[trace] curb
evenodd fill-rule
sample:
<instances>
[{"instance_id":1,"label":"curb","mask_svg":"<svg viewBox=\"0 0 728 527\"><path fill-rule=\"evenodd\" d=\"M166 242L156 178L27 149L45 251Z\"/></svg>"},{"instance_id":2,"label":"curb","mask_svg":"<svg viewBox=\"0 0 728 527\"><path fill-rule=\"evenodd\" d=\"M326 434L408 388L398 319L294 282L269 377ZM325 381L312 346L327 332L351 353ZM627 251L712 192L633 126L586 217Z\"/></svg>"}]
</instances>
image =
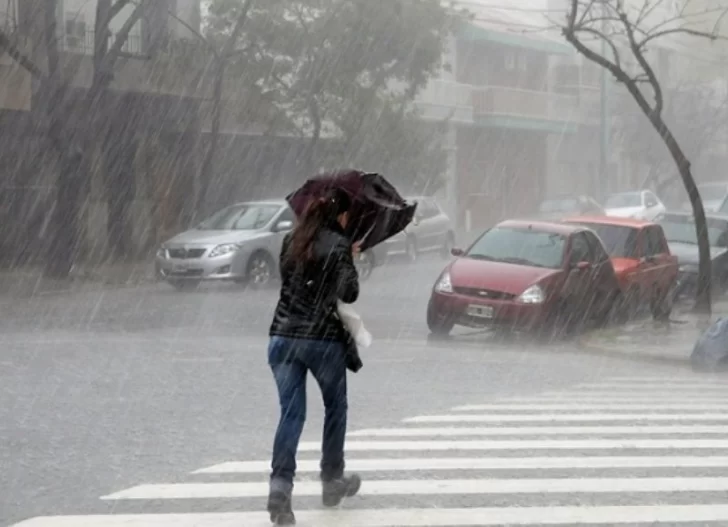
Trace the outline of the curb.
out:
<instances>
[{"instance_id":1,"label":"curb","mask_svg":"<svg viewBox=\"0 0 728 527\"><path fill-rule=\"evenodd\" d=\"M138 287L155 284L157 280L150 277L143 277L145 278L123 281L119 281L111 279L101 279L97 280L83 279L76 278L57 282L58 287L35 287L29 284L29 287L20 287L4 292L0 292L0 297L4 296L10 298L28 298L71 294L97 291L103 289L131 289Z\"/></svg>"}]
</instances>

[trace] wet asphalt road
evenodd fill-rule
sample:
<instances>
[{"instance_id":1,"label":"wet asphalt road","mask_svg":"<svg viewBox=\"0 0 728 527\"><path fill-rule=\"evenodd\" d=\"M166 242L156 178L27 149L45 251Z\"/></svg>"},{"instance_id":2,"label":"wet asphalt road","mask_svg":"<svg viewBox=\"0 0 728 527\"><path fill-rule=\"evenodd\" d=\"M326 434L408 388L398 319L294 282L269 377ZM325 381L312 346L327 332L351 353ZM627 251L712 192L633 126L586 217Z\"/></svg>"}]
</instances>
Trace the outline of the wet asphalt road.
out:
<instances>
[{"instance_id":1,"label":"wet asphalt road","mask_svg":"<svg viewBox=\"0 0 728 527\"><path fill-rule=\"evenodd\" d=\"M248 291L217 285L181 294L161 283L137 288L56 295L24 300L0 299L0 526L40 515L139 512L195 512L259 510L264 499L103 502L98 497L143 483L189 481L189 471L231 460L266 460L278 415L275 391L265 361L266 336L277 291ZM443 414L456 405L490 402L506 396L535 396L546 391L568 390L580 383L598 382L614 376L676 376L674 371L582 354L573 344L493 343L482 336L460 336L446 342L428 342L424 316L430 289L444 262L433 256L414 265L398 264L379 269L362 287L362 297L356 306L376 341L364 354L365 369L350 378L350 430L397 426L402 419L423 414ZM314 383L309 384L309 414L304 440L319 439L322 413ZM430 507L432 499L420 495L364 501L364 506ZM557 505L566 499L536 494L524 497L488 499L486 504ZM436 506L483 507L483 497L450 495ZM440 478L484 477L482 472L464 475L455 470L438 473ZM634 495L608 495L607 504L633 503ZM694 474L725 475L725 470L699 468ZM316 500L301 498L302 508L315 508ZM232 474L217 481L237 481ZM445 457L446 452L418 454ZM248 481L265 481L263 473ZM363 453L357 457L373 457L376 453ZM592 503L588 495L580 503Z\"/></svg>"}]
</instances>

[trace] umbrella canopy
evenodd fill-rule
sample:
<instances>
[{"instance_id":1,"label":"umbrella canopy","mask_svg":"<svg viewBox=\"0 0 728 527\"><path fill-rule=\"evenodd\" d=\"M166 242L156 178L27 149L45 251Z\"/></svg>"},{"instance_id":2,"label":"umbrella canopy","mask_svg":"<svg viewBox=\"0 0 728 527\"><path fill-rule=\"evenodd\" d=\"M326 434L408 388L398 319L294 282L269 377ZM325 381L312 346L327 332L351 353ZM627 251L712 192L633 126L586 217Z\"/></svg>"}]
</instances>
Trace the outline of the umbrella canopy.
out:
<instances>
[{"instance_id":1,"label":"umbrella canopy","mask_svg":"<svg viewBox=\"0 0 728 527\"><path fill-rule=\"evenodd\" d=\"M366 250L401 232L413 220L417 203L407 203L394 187L381 175L374 173L367 173L355 170L348 170L322 175L308 180L299 189L288 195L285 199L299 218L310 202L323 196L334 187L346 192L353 199L349 222L345 232L349 238L361 242L361 250Z\"/></svg>"}]
</instances>

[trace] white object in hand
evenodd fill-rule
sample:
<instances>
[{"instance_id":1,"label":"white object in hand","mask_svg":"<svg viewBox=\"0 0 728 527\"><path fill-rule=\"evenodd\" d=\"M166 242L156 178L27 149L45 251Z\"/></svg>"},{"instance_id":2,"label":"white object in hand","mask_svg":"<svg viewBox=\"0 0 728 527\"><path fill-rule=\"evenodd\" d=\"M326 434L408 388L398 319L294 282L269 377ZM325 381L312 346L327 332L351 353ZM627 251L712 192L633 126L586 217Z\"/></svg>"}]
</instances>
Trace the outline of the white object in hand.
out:
<instances>
[{"instance_id":1,"label":"white object in hand","mask_svg":"<svg viewBox=\"0 0 728 527\"><path fill-rule=\"evenodd\" d=\"M353 308L350 304L346 304L337 300L337 308L338 314L344 326L350 333L353 337L358 347L367 348L372 344L372 336L364 326L363 322L360 316Z\"/></svg>"}]
</instances>

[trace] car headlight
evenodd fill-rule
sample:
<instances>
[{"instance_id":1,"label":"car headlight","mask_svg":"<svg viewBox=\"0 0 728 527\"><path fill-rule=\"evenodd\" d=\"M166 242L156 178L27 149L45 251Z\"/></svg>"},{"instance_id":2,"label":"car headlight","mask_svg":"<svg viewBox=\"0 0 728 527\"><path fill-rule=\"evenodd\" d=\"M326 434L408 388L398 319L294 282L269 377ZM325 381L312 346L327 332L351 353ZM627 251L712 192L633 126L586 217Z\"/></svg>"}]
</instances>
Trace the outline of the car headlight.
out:
<instances>
[{"instance_id":1,"label":"car headlight","mask_svg":"<svg viewBox=\"0 0 728 527\"><path fill-rule=\"evenodd\" d=\"M160 247L157 252L156 256L159 258L163 259L167 259L168 255L167 249L162 247Z\"/></svg>"},{"instance_id":2,"label":"car headlight","mask_svg":"<svg viewBox=\"0 0 728 527\"><path fill-rule=\"evenodd\" d=\"M212 258L213 257L223 256L224 255L238 250L240 246L237 244L229 243L231 244L222 244L217 246L212 250L208 256Z\"/></svg>"},{"instance_id":3,"label":"car headlight","mask_svg":"<svg viewBox=\"0 0 728 527\"><path fill-rule=\"evenodd\" d=\"M447 270L440 277L438 281L435 286L435 292L442 293L452 293L453 291L450 274Z\"/></svg>"},{"instance_id":4,"label":"car headlight","mask_svg":"<svg viewBox=\"0 0 728 527\"><path fill-rule=\"evenodd\" d=\"M544 293L541 287L537 285L534 285L529 287L518 297L518 301L522 303L531 304L538 304L543 303L545 298Z\"/></svg>"}]
</instances>

